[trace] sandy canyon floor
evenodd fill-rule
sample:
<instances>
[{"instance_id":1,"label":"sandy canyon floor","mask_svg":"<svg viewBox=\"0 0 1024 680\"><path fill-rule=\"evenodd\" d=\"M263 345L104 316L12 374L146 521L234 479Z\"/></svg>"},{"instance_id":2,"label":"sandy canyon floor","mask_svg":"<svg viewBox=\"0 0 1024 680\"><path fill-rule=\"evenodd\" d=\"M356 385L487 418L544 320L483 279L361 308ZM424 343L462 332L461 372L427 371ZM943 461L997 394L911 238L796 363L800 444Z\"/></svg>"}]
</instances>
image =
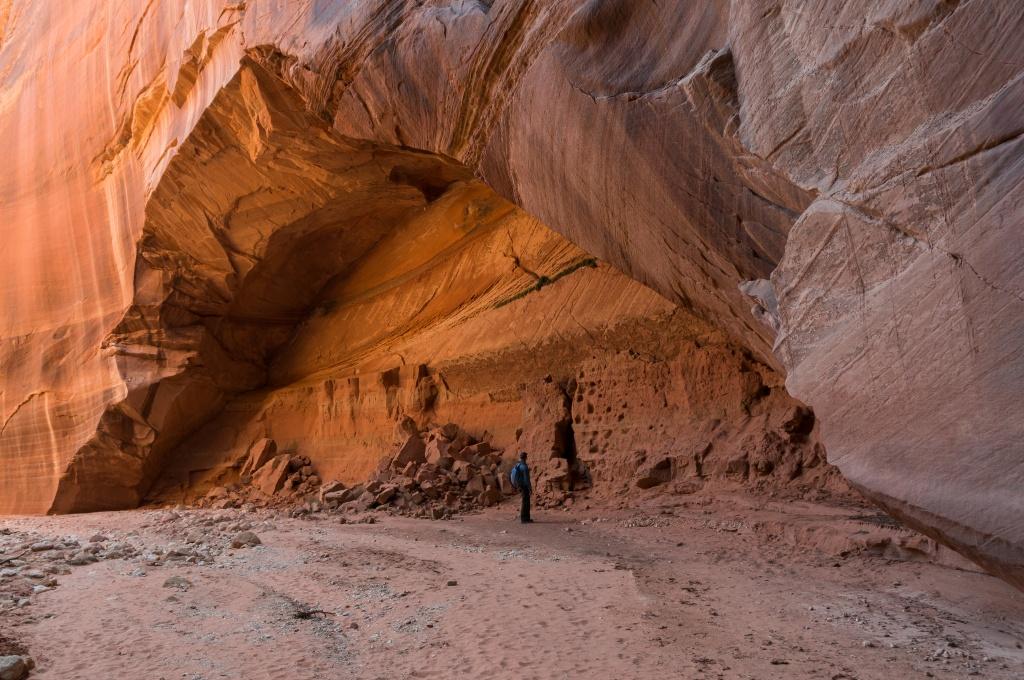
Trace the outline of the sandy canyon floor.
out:
<instances>
[{"instance_id":1,"label":"sandy canyon floor","mask_svg":"<svg viewBox=\"0 0 1024 680\"><path fill-rule=\"evenodd\" d=\"M537 513L537 524L522 525L513 520L513 503L453 521L413 520L374 514L375 523L343 523L334 515L298 517L271 510L151 511L0 519L0 554L10 607L0 620L0 647L26 650L36 663L32 678L47 679L387 678L821 678L830 679L955 678L1018 679L1024 676L1024 594L985 574L913 559L913 551L869 549L906 533L867 507L730 496L707 499L662 497L631 508L585 508ZM45 557L58 552L73 541L107 558L66 567ZM245 529L258 535L261 545L230 549L232 538ZM37 592L11 595L12 584L32 582Z\"/></svg>"}]
</instances>

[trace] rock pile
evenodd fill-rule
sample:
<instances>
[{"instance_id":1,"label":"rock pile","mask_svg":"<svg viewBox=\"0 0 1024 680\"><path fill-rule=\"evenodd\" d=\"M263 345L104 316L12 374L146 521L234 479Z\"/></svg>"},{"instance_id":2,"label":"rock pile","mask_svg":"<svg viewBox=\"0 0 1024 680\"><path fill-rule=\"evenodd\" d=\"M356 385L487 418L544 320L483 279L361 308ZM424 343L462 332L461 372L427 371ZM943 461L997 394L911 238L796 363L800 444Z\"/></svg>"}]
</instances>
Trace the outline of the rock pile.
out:
<instances>
[{"instance_id":1,"label":"rock pile","mask_svg":"<svg viewBox=\"0 0 1024 680\"><path fill-rule=\"evenodd\" d=\"M379 507L386 508L397 514L438 519L450 517L454 512L464 512L497 504L512 491L507 475L512 462L504 460L500 449L493 449L488 442L474 438L452 423L420 432L410 418L406 419L398 426L405 439L396 453L382 461L376 474L366 483L348 488L338 482L332 482L321 489L320 501L329 509L336 509L346 512L360 512Z\"/></svg>"},{"instance_id":2,"label":"rock pile","mask_svg":"<svg viewBox=\"0 0 1024 680\"><path fill-rule=\"evenodd\" d=\"M375 474L365 482L350 486L339 481L323 482L308 457L292 453L279 453L274 439L262 439L254 442L236 463L237 481L216 486L194 502L196 506L217 509L239 508L246 504L257 506L295 506L293 515L320 511L354 513L383 508L396 514L437 519L494 505L513 492L508 475L514 461L503 459L503 449L493 448L487 440L473 437L453 422L420 430L411 418L405 417L396 426L397 451L383 459ZM538 505L561 505L573 496L563 489L567 471L552 463L538 471L534 486Z\"/></svg>"},{"instance_id":3,"label":"rock pile","mask_svg":"<svg viewBox=\"0 0 1024 680\"><path fill-rule=\"evenodd\" d=\"M235 468L240 468L237 482L212 488L207 494L195 502L196 506L217 509L237 508L249 502L265 505L274 502L286 503L305 499L318 493L321 485L321 479L315 470L309 457L286 452L279 453L274 439L263 438L253 443L245 455L235 462Z\"/></svg>"}]
</instances>

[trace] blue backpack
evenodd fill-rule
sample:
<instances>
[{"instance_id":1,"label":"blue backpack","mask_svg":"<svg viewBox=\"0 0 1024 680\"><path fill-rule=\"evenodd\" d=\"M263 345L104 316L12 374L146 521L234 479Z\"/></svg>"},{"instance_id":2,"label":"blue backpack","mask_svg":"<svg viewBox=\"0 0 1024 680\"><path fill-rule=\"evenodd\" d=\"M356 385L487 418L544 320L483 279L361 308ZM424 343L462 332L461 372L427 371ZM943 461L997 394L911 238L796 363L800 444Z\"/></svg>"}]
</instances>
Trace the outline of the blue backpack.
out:
<instances>
[{"instance_id":1,"label":"blue backpack","mask_svg":"<svg viewBox=\"0 0 1024 680\"><path fill-rule=\"evenodd\" d=\"M521 469L520 467L523 463L519 462L511 469L510 474L510 481L514 489L518 490L520 485L521 477Z\"/></svg>"}]
</instances>

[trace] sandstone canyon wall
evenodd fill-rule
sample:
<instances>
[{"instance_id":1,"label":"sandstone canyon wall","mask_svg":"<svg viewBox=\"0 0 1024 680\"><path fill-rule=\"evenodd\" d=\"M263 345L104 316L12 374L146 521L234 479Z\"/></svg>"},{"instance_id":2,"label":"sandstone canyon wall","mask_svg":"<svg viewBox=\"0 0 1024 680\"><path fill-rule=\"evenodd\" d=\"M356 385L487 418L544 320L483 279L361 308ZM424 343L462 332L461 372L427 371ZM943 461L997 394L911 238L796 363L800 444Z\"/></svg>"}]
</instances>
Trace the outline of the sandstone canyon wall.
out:
<instances>
[{"instance_id":1,"label":"sandstone canyon wall","mask_svg":"<svg viewBox=\"0 0 1024 680\"><path fill-rule=\"evenodd\" d=\"M371 469L399 413L461 420L509 446L546 391L561 390L575 423L578 451L612 488L647 462L697 465L718 436L721 470L785 468L787 477L816 464L813 440L788 442L799 406L782 388L814 407L832 461L852 483L892 512L1019 585L1024 584L1024 414L1017 394L1024 381L1024 239L1021 235L1023 5L1008 0L641 2L636 0L127 2L59 3L0 1L0 140L7 162L0 176L0 287L6 304L0 336L0 512L73 511L136 505L152 488L189 484L189 476L268 434L317 456L321 467L353 478Z\"/></svg>"}]
</instances>

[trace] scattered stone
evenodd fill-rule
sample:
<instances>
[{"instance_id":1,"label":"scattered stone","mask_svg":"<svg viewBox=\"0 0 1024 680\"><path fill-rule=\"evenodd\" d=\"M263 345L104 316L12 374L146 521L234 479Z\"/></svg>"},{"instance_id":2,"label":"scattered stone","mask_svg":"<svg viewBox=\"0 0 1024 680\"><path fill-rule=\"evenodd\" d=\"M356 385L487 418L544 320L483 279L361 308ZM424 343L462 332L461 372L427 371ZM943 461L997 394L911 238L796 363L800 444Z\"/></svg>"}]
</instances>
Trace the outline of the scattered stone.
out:
<instances>
[{"instance_id":1,"label":"scattered stone","mask_svg":"<svg viewBox=\"0 0 1024 680\"><path fill-rule=\"evenodd\" d=\"M66 560L67 564L74 566L81 566L93 563L99 560L95 555L84 551L79 551Z\"/></svg>"},{"instance_id":2,"label":"scattered stone","mask_svg":"<svg viewBox=\"0 0 1024 680\"><path fill-rule=\"evenodd\" d=\"M242 548L253 547L261 544L261 541L257 535L250 531L243 531L232 538L230 544L232 548Z\"/></svg>"},{"instance_id":3,"label":"scattered stone","mask_svg":"<svg viewBox=\"0 0 1024 680\"><path fill-rule=\"evenodd\" d=\"M453 586L457 586L458 584L457 580L448 580L446 584L446 585L450 587Z\"/></svg>"},{"instance_id":4,"label":"scattered stone","mask_svg":"<svg viewBox=\"0 0 1024 680\"><path fill-rule=\"evenodd\" d=\"M163 586L165 588L175 588L184 591L188 590L193 585L190 581L181 576L171 576L164 581Z\"/></svg>"},{"instance_id":5,"label":"scattered stone","mask_svg":"<svg viewBox=\"0 0 1024 680\"><path fill-rule=\"evenodd\" d=\"M21 680L28 676L29 668L25 661L21 656L0 656L0 680Z\"/></svg>"}]
</instances>

